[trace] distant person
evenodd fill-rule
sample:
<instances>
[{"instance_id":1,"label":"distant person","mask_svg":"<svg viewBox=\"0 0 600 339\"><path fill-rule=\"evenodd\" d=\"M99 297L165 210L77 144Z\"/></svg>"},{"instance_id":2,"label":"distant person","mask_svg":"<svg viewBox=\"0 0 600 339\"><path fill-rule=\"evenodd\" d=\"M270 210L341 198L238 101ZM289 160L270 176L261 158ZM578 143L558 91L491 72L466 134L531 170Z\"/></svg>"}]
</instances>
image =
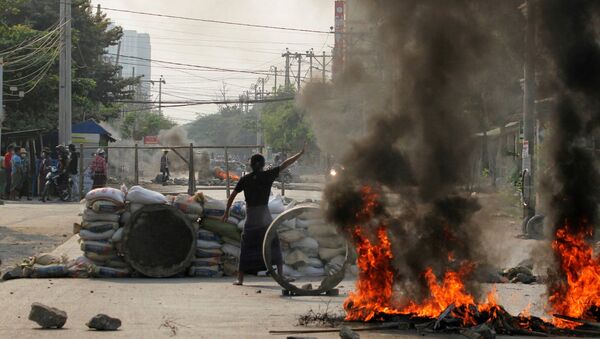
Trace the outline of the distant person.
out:
<instances>
[{"instance_id":1,"label":"distant person","mask_svg":"<svg viewBox=\"0 0 600 339\"><path fill-rule=\"evenodd\" d=\"M160 171L162 175L162 185L166 185L170 177L170 173L169 169L170 165L170 162L168 158L168 154L169 150L165 149L161 158L160 165Z\"/></svg>"},{"instance_id":2,"label":"distant person","mask_svg":"<svg viewBox=\"0 0 600 339\"><path fill-rule=\"evenodd\" d=\"M107 180L107 163L105 157L105 151L101 148L99 148L96 153L96 155L90 165L90 169L92 176L93 182L92 189L100 188L106 186Z\"/></svg>"},{"instance_id":3,"label":"distant person","mask_svg":"<svg viewBox=\"0 0 600 339\"><path fill-rule=\"evenodd\" d=\"M5 174L5 185L4 194L6 198L9 198L11 190L12 168L12 157L14 153L14 145L10 144L8 147L3 160L3 166Z\"/></svg>"},{"instance_id":4,"label":"distant person","mask_svg":"<svg viewBox=\"0 0 600 339\"><path fill-rule=\"evenodd\" d=\"M50 149L45 147L42 152L39 160L38 175L38 192L40 192L40 196L44 188L47 174L49 173L52 165L52 160L50 154Z\"/></svg>"},{"instance_id":5,"label":"distant person","mask_svg":"<svg viewBox=\"0 0 600 339\"><path fill-rule=\"evenodd\" d=\"M21 148L20 157L21 155L21 174L22 178L21 187L18 193L20 200L22 196L26 196L27 200L30 201L32 200L31 184L30 183L32 179L31 175L30 164L30 160L27 152L25 148Z\"/></svg>"},{"instance_id":6,"label":"distant person","mask_svg":"<svg viewBox=\"0 0 600 339\"><path fill-rule=\"evenodd\" d=\"M17 200L17 195L19 195L19 200L21 191L23 178L22 159L20 155L21 151L21 147L15 145L11 160L11 181L10 196L10 200Z\"/></svg>"},{"instance_id":7,"label":"distant person","mask_svg":"<svg viewBox=\"0 0 600 339\"><path fill-rule=\"evenodd\" d=\"M78 173L79 161L79 156L80 158L79 152L77 152L74 144L69 144L68 149L69 147L69 162L67 172L72 182L72 194L73 200L78 201L79 195L79 177Z\"/></svg>"},{"instance_id":8,"label":"distant person","mask_svg":"<svg viewBox=\"0 0 600 339\"><path fill-rule=\"evenodd\" d=\"M256 154L251 157L251 166L252 172L241 178L237 184L227 203L226 210L222 221L227 221L231 206L238 193L244 192L247 208L247 216L242 235L241 246L241 252L238 270L238 277L233 285L243 285L244 273L257 272L265 268L262 252L263 242L268 226L272 223L272 218L268 206L268 202L272 185L281 172L298 160L305 152L306 144L299 153L284 161L277 167L265 171L265 158L260 154ZM283 277L282 258L279 241L276 237L272 247L272 262L277 266L278 274Z\"/></svg>"}]
</instances>

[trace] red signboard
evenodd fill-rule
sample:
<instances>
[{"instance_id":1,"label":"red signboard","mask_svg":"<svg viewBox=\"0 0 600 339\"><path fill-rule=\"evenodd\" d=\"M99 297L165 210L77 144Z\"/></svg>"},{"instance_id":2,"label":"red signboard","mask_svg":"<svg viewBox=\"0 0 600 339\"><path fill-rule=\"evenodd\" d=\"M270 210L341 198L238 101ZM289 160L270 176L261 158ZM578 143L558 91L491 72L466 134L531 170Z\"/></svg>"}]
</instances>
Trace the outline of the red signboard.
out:
<instances>
[{"instance_id":1,"label":"red signboard","mask_svg":"<svg viewBox=\"0 0 600 339\"><path fill-rule=\"evenodd\" d=\"M341 73L344 67L345 51L345 38L344 34L345 28L345 1L341 1L337 0L339 1L335 1L335 35L334 56L332 68L333 76L334 78Z\"/></svg>"},{"instance_id":2,"label":"red signboard","mask_svg":"<svg viewBox=\"0 0 600 339\"><path fill-rule=\"evenodd\" d=\"M158 136L145 136L143 140L144 144L147 145L156 145L159 143L158 140Z\"/></svg>"}]
</instances>

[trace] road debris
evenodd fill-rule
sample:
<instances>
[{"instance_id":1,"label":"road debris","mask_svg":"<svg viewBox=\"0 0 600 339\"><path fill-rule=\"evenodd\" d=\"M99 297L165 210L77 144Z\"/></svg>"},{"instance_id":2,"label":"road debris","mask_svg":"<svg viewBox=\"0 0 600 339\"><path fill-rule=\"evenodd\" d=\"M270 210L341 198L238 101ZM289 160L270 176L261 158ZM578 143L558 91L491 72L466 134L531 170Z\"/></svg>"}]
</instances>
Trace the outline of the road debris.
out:
<instances>
[{"instance_id":1,"label":"road debris","mask_svg":"<svg viewBox=\"0 0 600 339\"><path fill-rule=\"evenodd\" d=\"M99 331L115 331L121 327L121 320L117 318L113 318L107 315L103 314L99 314L90 319L90 321L85 325L92 329L95 329Z\"/></svg>"},{"instance_id":2,"label":"road debris","mask_svg":"<svg viewBox=\"0 0 600 339\"><path fill-rule=\"evenodd\" d=\"M51 307L36 302L31 305L31 310L29 315L29 319L35 322L45 329L54 328L62 328L67 320L67 315L64 311Z\"/></svg>"}]
</instances>

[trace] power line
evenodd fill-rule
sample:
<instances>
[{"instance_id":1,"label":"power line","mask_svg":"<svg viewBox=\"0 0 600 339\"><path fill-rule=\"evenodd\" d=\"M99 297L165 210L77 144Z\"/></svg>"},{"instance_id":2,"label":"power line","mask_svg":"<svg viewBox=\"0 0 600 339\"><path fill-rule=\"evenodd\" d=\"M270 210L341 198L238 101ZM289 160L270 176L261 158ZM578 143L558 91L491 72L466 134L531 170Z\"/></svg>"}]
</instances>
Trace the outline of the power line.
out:
<instances>
[{"instance_id":1,"label":"power line","mask_svg":"<svg viewBox=\"0 0 600 339\"><path fill-rule=\"evenodd\" d=\"M255 100L251 99L245 100L224 100L202 101L163 101L163 108L201 105L218 104L216 105L237 104L250 104L267 103L276 102L291 101L295 99L294 97L279 97L277 98L259 99ZM118 101L117 99L116 103L144 104L149 104L155 102L149 101Z\"/></svg>"},{"instance_id":2,"label":"power line","mask_svg":"<svg viewBox=\"0 0 600 339\"><path fill-rule=\"evenodd\" d=\"M272 29L288 31L293 31L309 33L327 34L331 34L331 31L324 31L308 29L295 28L276 26L253 24L236 22L206 19L178 16L162 14L144 12L103 7L101 8L104 10L135 14L151 16L168 18L184 20L204 22L238 26L268 29Z\"/></svg>"}]
</instances>

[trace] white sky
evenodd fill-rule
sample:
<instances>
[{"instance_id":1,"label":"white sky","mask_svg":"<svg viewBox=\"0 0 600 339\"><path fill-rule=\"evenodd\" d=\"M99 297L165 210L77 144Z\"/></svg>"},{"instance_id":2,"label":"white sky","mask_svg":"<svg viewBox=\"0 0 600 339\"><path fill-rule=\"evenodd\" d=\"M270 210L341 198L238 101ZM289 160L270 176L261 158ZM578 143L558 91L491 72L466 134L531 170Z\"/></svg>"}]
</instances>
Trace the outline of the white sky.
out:
<instances>
[{"instance_id":1,"label":"white sky","mask_svg":"<svg viewBox=\"0 0 600 339\"><path fill-rule=\"evenodd\" d=\"M291 52L304 52L313 47L316 55L326 51L329 55L333 44L333 35L234 26L132 14L105 10L112 21L124 28L151 34L152 59L224 68L268 71L271 65L277 66L280 73L277 84L283 84L284 60L281 56L287 46ZM167 1L129 0L99 0L92 3L95 7L98 3L103 7L198 18L328 31L334 22L334 0L171 0ZM188 69L184 70L169 69L153 63L152 68L152 77L155 81L162 74L167 82L163 87L163 101L200 100L216 100L225 80L228 96L234 98L250 88L261 75ZM213 114L217 108L212 105L166 108L163 112L179 123L191 122L198 114ZM273 81L272 76L264 88L271 88ZM153 95L157 96L158 88L154 88ZM309 68L305 66L302 73Z\"/></svg>"}]
</instances>

